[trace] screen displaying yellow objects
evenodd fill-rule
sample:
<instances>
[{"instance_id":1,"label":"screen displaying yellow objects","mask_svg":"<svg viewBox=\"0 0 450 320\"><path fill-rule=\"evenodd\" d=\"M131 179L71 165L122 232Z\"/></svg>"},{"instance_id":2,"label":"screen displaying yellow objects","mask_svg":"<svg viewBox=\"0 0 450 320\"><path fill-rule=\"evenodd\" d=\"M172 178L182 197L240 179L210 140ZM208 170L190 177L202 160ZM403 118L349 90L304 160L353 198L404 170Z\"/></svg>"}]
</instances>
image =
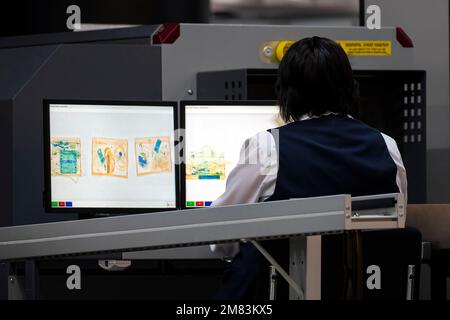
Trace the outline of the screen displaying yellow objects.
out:
<instances>
[{"instance_id":1,"label":"screen displaying yellow objects","mask_svg":"<svg viewBox=\"0 0 450 320\"><path fill-rule=\"evenodd\" d=\"M233 105L185 105L185 112L185 192L185 207L209 207L225 190L227 178L232 170L238 164L241 148L245 141L259 132L278 127L282 125L279 115L279 107L274 105L241 105L237 102Z\"/></svg>"},{"instance_id":2,"label":"screen displaying yellow objects","mask_svg":"<svg viewBox=\"0 0 450 320\"><path fill-rule=\"evenodd\" d=\"M78 104L49 104L50 157L51 207L60 209L81 208L176 208L176 199L177 195L174 142L176 112L174 106L156 105L100 105Z\"/></svg>"}]
</instances>

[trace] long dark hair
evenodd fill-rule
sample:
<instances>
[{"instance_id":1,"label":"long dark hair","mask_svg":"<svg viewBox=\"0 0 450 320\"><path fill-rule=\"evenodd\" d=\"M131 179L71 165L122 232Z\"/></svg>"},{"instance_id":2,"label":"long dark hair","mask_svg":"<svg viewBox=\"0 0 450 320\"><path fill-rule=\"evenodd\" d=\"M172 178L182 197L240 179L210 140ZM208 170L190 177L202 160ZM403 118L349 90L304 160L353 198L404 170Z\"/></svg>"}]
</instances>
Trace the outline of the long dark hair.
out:
<instances>
[{"instance_id":1,"label":"long dark hair","mask_svg":"<svg viewBox=\"0 0 450 320\"><path fill-rule=\"evenodd\" d=\"M329 39L317 37L303 39L295 43L289 48L279 66L276 88L279 102L281 117L287 122L299 120L304 115L320 115L328 111L341 114L348 114L357 116L359 103L359 94L350 63L345 51L335 42Z\"/></svg>"}]
</instances>

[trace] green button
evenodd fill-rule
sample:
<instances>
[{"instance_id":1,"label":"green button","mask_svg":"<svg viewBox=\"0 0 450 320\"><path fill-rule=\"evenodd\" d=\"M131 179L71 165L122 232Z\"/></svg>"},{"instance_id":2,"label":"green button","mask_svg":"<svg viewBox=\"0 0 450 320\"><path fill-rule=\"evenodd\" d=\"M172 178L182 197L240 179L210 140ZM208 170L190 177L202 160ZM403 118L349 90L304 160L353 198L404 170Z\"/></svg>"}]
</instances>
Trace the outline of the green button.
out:
<instances>
[{"instance_id":1,"label":"green button","mask_svg":"<svg viewBox=\"0 0 450 320\"><path fill-rule=\"evenodd\" d=\"M58 202L52 202L51 205L53 207L58 207Z\"/></svg>"},{"instance_id":2,"label":"green button","mask_svg":"<svg viewBox=\"0 0 450 320\"><path fill-rule=\"evenodd\" d=\"M189 201L187 202L186 203L187 207L195 207L195 202Z\"/></svg>"}]
</instances>

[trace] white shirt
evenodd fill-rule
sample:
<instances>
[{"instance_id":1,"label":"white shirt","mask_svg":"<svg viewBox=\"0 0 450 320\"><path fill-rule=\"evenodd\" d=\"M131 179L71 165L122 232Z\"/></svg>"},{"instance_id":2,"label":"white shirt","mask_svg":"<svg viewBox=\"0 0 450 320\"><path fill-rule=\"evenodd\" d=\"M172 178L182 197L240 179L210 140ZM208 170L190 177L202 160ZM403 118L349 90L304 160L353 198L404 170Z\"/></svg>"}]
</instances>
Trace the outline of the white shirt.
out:
<instances>
[{"instance_id":1,"label":"white shirt","mask_svg":"<svg viewBox=\"0 0 450 320\"><path fill-rule=\"evenodd\" d=\"M273 135L265 130L246 140L241 149L238 165L231 172L226 183L226 190L213 204L213 206L221 206L239 204L244 204L262 202L269 198L274 193L276 184L278 169L277 147ZM400 192L404 194L406 203L407 191L407 182L406 171L398 148L395 140L381 132L390 155L397 167L396 182ZM211 245L211 251L220 253L224 257L228 259L233 257L239 252L239 247L238 243L230 243L232 244ZM304 116L299 121L305 121L316 117Z\"/></svg>"}]
</instances>

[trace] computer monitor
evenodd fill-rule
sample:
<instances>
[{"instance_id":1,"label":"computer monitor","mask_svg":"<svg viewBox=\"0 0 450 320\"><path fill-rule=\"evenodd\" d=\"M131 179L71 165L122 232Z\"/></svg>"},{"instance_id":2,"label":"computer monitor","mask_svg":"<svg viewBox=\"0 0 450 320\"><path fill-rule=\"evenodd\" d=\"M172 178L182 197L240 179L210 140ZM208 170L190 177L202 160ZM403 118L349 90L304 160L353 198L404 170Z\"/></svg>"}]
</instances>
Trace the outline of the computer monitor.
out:
<instances>
[{"instance_id":1,"label":"computer monitor","mask_svg":"<svg viewBox=\"0 0 450 320\"><path fill-rule=\"evenodd\" d=\"M185 208L208 207L225 191L226 181L230 173L238 162L241 148L245 140L253 136L259 132L278 127L282 125L279 115L279 108L275 102L271 101L250 102L240 101L181 101L181 128L185 129L184 136L184 163L182 167L182 204Z\"/></svg>"},{"instance_id":2,"label":"computer monitor","mask_svg":"<svg viewBox=\"0 0 450 320\"><path fill-rule=\"evenodd\" d=\"M44 100L45 190L45 207L48 212L113 213L150 212L177 209L179 205L178 181L179 177L175 151L175 131L178 127L177 104L170 102L134 102L80 101Z\"/></svg>"}]
</instances>

